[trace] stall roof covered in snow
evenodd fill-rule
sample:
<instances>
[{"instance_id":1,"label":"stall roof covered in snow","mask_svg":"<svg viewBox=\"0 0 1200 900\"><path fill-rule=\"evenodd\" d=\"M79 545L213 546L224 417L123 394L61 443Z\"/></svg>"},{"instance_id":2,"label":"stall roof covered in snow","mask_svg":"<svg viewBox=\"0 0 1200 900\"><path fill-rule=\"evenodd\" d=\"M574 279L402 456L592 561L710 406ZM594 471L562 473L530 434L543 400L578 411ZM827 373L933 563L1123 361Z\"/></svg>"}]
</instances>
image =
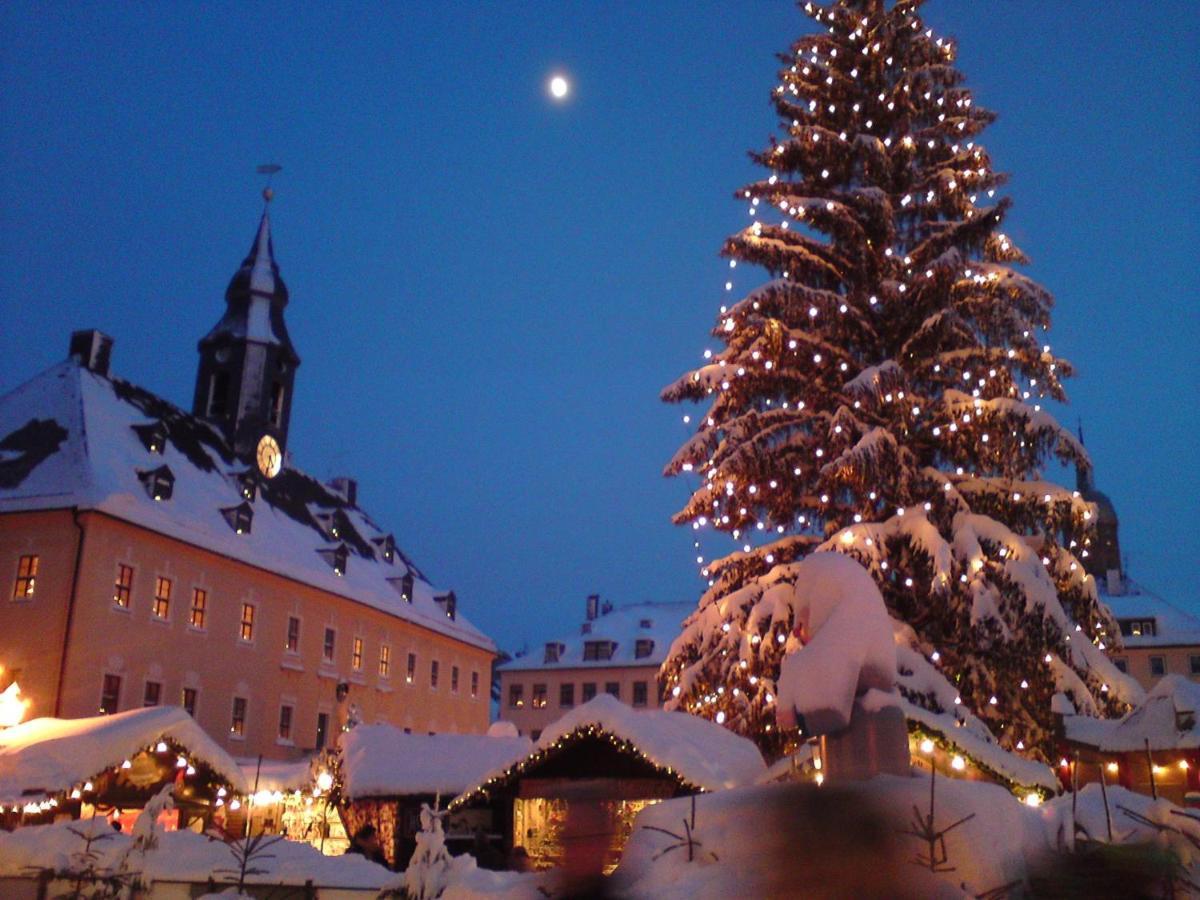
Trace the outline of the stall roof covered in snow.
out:
<instances>
[{"instance_id":1,"label":"stall roof covered in snow","mask_svg":"<svg viewBox=\"0 0 1200 900\"><path fill-rule=\"evenodd\" d=\"M491 651L495 644L448 604L445 593L436 591L387 534L344 494L289 465L271 480L259 478L253 464L236 458L225 438L216 428L134 384L96 374L72 359L59 363L0 398L0 512L76 508L97 511L355 601ZM239 534L230 515L244 505L251 517ZM403 578L413 575L411 603L401 596ZM346 562L340 575L329 560L343 551ZM170 475L169 491L153 476L164 467Z\"/></svg>"},{"instance_id":2,"label":"stall roof covered in snow","mask_svg":"<svg viewBox=\"0 0 1200 900\"><path fill-rule=\"evenodd\" d=\"M1200 618L1174 605L1132 579L1122 576L1120 580L1120 593L1113 593L1104 579L1096 579L1101 599L1109 608L1122 630L1122 642L1126 648L1200 645ZM1148 621L1155 623L1150 634L1143 624Z\"/></svg>"},{"instance_id":3,"label":"stall roof covered in snow","mask_svg":"<svg viewBox=\"0 0 1200 900\"><path fill-rule=\"evenodd\" d=\"M0 803L12 802L35 795L50 796L70 790L162 740L184 749L191 761L203 763L238 792L246 793L246 784L240 767L182 708L162 706L132 710L112 715L75 719L40 718L0 731Z\"/></svg>"},{"instance_id":4,"label":"stall roof covered in snow","mask_svg":"<svg viewBox=\"0 0 1200 900\"><path fill-rule=\"evenodd\" d=\"M511 660L500 667L507 671L549 670L588 667L645 666L659 667L665 659L670 645L680 631L681 623L695 606L691 602L676 603L642 603L610 609L583 623L579 631L548 642L528 655ZM590 642L612 642L611 658L585 659L585 644Z\"/></svg>"},{"instance_id":5,"label":"stall roof covered in snow","mask_svg":"<svg viewBox=\"0 0 1200 900\"><path fill-rule=\"evenodd\" d=\"M484 773L507 766L528 753L532 742L526 737L497 737L473 734L447 734L425 735L409 734L389 724L360 725L341 735L339 740L340 762L344 794L351 799L437 794L449 799L479 780Z\"/></svg>"},{"instance_id":6,"label":"stall roof covered in snow","mask_svg":"<svg viewBox=\"0 0 1200 900\"><path fill-rule=\"evenodd\" d=\"M455 803L466 802L492 780L507 781L555 750L554 745L562 739L593 727L601 734L628 742L640 756L655 766L671 769L682 782L707 791L719 790L752 783L767 771L762 756L753 742L715 723L687 713L656 710L635 710L607 694L602 694L569 712L547 727L528 755L512 764L498 767L488 772L458 798Z\"/></svg>"},{"instance_id":7,"label":"stall roof covered in snow","mask_svg":"<svg viewBox=\"0 0 1200 900\"><path fill-rule=\"evenodd\" d=\"M1190 749L1200 747L1200 728L1197 723L1200 710L1200 686L1179 675L1167 675L1160 680L1141 703L1119 720L1108 720L1076 715L1063 716L1065 735L1068 741L1090 747L1103 752L1131 752L1144 751L1148 740L1150 750Z\"/></svg>"},{"instance_id":8,"label":"stall roof covered in snow","mask_svg":"<svg viewBox=\"0 0 1200 900\"><path fill-rule=\"evenodd\" d=\"M310 789L313 783L312 756L295 761L263 760L256 758L237 758L236 761L242 770L245 781L251 791L262 790L274 792L303 791Z\"/></svg>"}]
</instances>

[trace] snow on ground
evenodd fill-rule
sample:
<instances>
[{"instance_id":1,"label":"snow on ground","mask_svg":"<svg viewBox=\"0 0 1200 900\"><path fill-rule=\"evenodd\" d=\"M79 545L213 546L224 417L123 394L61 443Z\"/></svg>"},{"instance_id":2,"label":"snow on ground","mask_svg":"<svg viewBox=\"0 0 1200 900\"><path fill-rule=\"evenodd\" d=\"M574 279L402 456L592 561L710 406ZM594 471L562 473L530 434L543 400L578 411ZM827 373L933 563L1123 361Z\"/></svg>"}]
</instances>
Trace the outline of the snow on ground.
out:
<instances>
[{"instance_id":1,"label":"snow on ground","mask_svg":"<svg viewBox=\"0 0 1200 900\"><path fill-rule=\"evenodd\" d=\"M202 761L239 793L247 792L242 771L234 760L180 707L161 706L132 710L112 715L75 719L40 718L0 731L0 803L29 799L29 792L38 791L48 796L67 791L163 740L184 748L191 762Z\"/></svg>"},{"instance_id":2,"label":"snow on ground","mask_svg":"<svg viewBox=\"0 0 1200 900\"><path fill-rule=\"evenodd\" d=\"M788 645L789 652L783 657L778 685L777 719L783 728L795 727L798 716L803 718L808 734L822 734L848 727L855 697L871 688L887 692L895 691L897 660L892 625L882 596L868 571L850 556L826 552L813 554L792 567L795 574L794 583L781 582L766 591L764 603L776 592L784 594L782 601L788 604L801 646Z\"/></svg>"},{"instance_id":3,"label":"snow on ground","mask_svg":"<svg viewBox=\"0 0 1200 900\"><path fill-rule=\"evenodd\" d=\"M660 767L673 769L684 781L704 790L718 790L755 781L767 768L754 743L710 721L687 713L656 710L636 710L607 694L601 694L586 703L575 708L547 727L526 758L551 750L558 740L577 731L593 726L604 733L629 742L650 762ZM489 781L507 775L510 765L502 765L482 775L463 796L473 793Z\"/></svg>"},{"instance_id":4,"label":"snow on ground","mask_svg":"<svg viewBox=\"0 0 1200 900\"><path fill-rule=\"evenodd\" d=\"M349 798L384 797L420 794L441 794L444 799L449 799L476 782L488 771L506 767L525 755L533 744L528 738L462 734L414 735L387 724L358 726L340 736L341 769L345 796Z\"/></svg>"},{"instance_id":5,"label":"snow on ground","mask_svg":"<svg viewBox=\"0 0 1200 900\"><path fill-rule=\"evenodd\" d=\"M1193 748L1200 746L1200 728L1197 723L1197 714L1200 710L1200 685L1178 675L1169 675L1160 679L1140 704L1119 720L1106 720L1080 715L1064 715L1064 726L1067 739L1108 752L1137 752L1145 749L1158 750Z\"/></svg>"},{"instance_id":6,"label":"snow on ground","mask_svg":"<svg viewBox=\"0 0 1200 900\"><path fill-rule=\"evenodd\" d=\"M131 852L134 837L113 831L105 818L96 819L21 828L9 833L0 832L0 875L27 875L30 867L63 870L72 866L72 856L83 851L84 839L74 832L102 836L101 840L93 841L91 849L100 855L97 868L116 867L128 853L127 867L150 879L206 882L211 875L221 879L224 870L237 869L237 862L225 843L188 831L167 832L160 835L157 846L147 851L144 856ZM262 855L254 859L253 868L263 871L247 878L248 882L262 884L302 885L310 879L318 885L354 888L377 889L392 876L391 872L359 855L326 857L308 844L281 840L265 848Z\"/></svg>"},{"instance_id":7,"label":"snow on ground","mask_svg":"<svg viewBox=\"0 0 1200 900\"><path fill-rule=\"evenodd\" d=\"M996 785L939 778L936 783L935 825L942 828L966 816L974 817L946 834L945 845L951 872L935 875L912 861L917 854L928 852L928 842L901 832L911 826L915 809L928 814L930 780L924 776L905 778L884 775L867 782L839 787L798 784L767 785L697 796L694 833L701 843L690 863L686 845L653 827L684 835L683 823L691 814L691 798L680 798L648 807L640 813L613 882L620 896L686 900L704 898L797 896L805 886L838 885L837 896L954 897L977 894L1018 880L1054 846L1042 811L1029 808Z\"/></svg>"}]
</instances>

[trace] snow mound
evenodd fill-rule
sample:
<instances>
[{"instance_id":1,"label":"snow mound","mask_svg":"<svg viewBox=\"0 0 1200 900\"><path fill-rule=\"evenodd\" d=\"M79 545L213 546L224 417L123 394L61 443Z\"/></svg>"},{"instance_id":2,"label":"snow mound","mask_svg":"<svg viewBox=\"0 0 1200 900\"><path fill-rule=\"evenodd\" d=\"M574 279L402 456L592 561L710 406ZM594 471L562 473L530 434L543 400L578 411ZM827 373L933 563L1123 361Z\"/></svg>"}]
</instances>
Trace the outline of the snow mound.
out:
<instances>
[{"instance_id":1,"label":"snow mound","mask_svg":"<svg viewBox=\"0 0 1200 900\"><path fill-rule=\"evenodd\" d=\"M68 791L162 740L182 748L193 762L203 762L238 793L247 793L247 786L241 768L181 707L160 706L133 710L112 715L75 719L40 718L0 731L0 803L12 803L38 792L48 796Z\"/></svg>"},{"instance_id":2,"label":"snow mound","mask_svg":"<svg viewBox=\"0 0 1200 900\"><path fill-rule=\"evenodd\" d=\"M795 581L790 585L782 583L772 590L790 590L795 633L802 646L783 657L778 685L777 719L783 728L793 728L801 716L809 734L823 734L848 727L855 697L871 689L892 693L896 684L897 660L892 624L882 596L868 571L851 557L831 552L818 552L793 566Z\"/></svg>"}]
</instances>

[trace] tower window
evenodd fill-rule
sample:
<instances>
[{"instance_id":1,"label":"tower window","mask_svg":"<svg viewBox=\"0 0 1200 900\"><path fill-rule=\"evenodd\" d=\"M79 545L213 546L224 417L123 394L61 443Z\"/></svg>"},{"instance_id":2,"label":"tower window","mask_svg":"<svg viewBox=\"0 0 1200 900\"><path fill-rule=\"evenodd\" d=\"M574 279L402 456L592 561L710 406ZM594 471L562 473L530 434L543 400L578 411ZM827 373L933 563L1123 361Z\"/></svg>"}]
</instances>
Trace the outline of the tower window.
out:
<instances>
[{"instance_id":1,"label":"tower window","mask_svg":"<svg viewBox=\"0 0 1200 900\"><path fill-rule=\"evenodd\" d=\"M270 420L273 425L280 428L282 424L284 406L285 392L283 385L279 382L273 382L271 387L270 412Z\"/></svg>"},{"instance_id":2,"label":"tower window","mask_svg":"<svg viewBox=\"0 0 1200 900\"><path fill-rule=\"evenodd\" d=\"M210 375L207 413L208 417L220 417L228 414L228 399L230 380L229 371L220 371Z\"/></svg>"},{"instance_id":3,"label":"tower window","mask_svg":"<svg viewBox=\"0 0 1200 900\"><path fill-rule=\"evenodd\" d=\"M17 574L11 599L18 600L31 599L34 595L39 561L39 557L35 555L24 555L19 558Z\"/></svg>"}]
</instances>

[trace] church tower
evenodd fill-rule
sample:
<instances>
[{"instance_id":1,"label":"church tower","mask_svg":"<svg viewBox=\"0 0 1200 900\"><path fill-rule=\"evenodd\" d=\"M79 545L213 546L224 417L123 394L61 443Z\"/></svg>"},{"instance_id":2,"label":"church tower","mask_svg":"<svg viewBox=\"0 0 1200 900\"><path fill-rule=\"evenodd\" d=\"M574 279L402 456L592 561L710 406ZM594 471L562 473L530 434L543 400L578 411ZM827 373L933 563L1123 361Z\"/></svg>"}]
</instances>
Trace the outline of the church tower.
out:
<instances>
[{"instance_id":1,"label":"church tower","mask_svg":"<svg viewBox=\"0 0 1200 900\"><path fill-rule=\"evenodd\" d=\"M226 311L220 320L198 344L200 359L194 396L193 413L221 428L239 457L254 458L265 476L272 477L280 468L287 439L295 372L300 362L283 321L289 295L274 258L268 210L265 206L250 252L232 278L225 293ZM273 194L269 188L262 192L268 205Z\"/></svg>"},{"instance_id":2,"label":"church tower","mask_svg":"<svg viewBox=\"0 0 1200 900\"><path fill-rule=\"evenodd\" d=\"M1119 541L1119 522L1114 505L1107 495L1096 489L1092 468L1076 462L1077 490L1085 500L1097 506L1097 520L1095 524L1096 537L1087 557L1082 560L1085 570L1096 578L1106 593L1117 595L1123 593L1124 576ZM1079 440L1083 445L1083 433L1080 425Z\"/></svg>"}]
</instances>

